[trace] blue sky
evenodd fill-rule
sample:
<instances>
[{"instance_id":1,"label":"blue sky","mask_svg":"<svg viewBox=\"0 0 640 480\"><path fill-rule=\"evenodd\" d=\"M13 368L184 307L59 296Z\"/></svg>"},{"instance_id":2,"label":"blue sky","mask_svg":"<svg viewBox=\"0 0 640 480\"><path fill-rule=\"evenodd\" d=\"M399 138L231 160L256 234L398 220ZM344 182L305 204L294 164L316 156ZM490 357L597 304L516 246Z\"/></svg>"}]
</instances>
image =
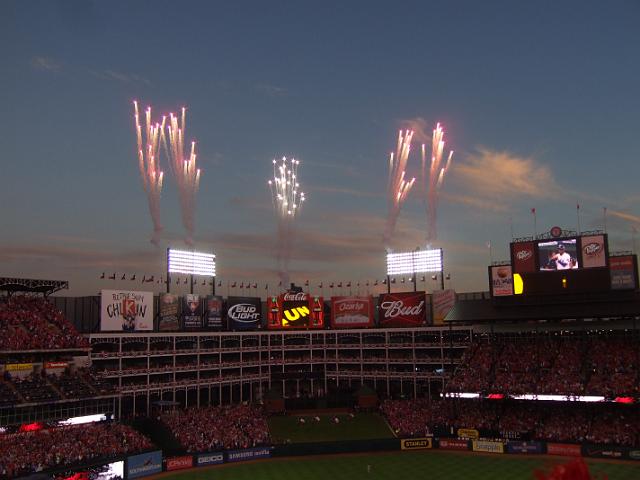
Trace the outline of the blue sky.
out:
<instances>
[{"instance_id":1,"label":"blue sky","mask_svg":"<svg viewBox=\"0 0 640 480\"><path fill-rule=\"evenodd\" d=\"M91 294L108 285L96 278L104 271L160 275L165 253L148 243L152 226L137 168L131 102L135 99L161 113L187 106L187 137L196 139L203 175L197 199L196 245L218 254L219 277L225 281L276 282L275 256L276 224L266 183L274 157L291 156L301 159L300 180L309 198L298 222L291 266L293 279L331 282L381 279L385 270L382 236L386 213L387 160L400 127L411 126L430 132L437 120L445 125L447 145L456 152L440 197L438 232L452 286L460 291L486 290L487 240L492 242L493 259L507 259L511 222L516 236L533 233L531 207L536 207L539 232L556 225L576 229L576 203L580 203L582 229L602 228L603 206L608 207L607 225L613 250L632 249L632 229L640 224L637 186L640 124L640 5L636 2L310 2L97 2L93 1L4 1L0 6L1 163L0 188L0 274L71 280L71 294ZM426 210L415 194L404 204L393 242L398 250L425 244ZM167 178L160 203L166 243L181 247L183 235L175 183ZM409 161L409 174L417 173L419 160L416 147Z\"/></svg>"}]
</instances>

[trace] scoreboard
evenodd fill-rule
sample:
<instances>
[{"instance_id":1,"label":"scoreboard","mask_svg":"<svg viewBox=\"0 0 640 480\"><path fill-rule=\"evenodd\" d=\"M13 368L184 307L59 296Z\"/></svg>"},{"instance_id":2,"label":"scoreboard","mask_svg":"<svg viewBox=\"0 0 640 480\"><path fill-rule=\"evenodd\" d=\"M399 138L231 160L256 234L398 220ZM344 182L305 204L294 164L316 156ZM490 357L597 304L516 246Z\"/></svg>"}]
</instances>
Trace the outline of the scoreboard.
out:
<instances>
[{"instance_id":1,"label":"scoreboard","mask_svg":"<svg viewBox=\"0 0 640 480\"><path fill-rule=\"evenodd\" d=\"M638 287L637 258L633 254L609 257L608 238L606 233L597 232L581 235L564 231L555 226L550 232L535 239L526 239L522 241L515 241L510 244L511 261L502 265L493 265L489 267L489 276L491 293L494 298L516 295L554 295L566 293L585 293L604 292L612 290L634 290Z\"/></svg>"}]
</instances>

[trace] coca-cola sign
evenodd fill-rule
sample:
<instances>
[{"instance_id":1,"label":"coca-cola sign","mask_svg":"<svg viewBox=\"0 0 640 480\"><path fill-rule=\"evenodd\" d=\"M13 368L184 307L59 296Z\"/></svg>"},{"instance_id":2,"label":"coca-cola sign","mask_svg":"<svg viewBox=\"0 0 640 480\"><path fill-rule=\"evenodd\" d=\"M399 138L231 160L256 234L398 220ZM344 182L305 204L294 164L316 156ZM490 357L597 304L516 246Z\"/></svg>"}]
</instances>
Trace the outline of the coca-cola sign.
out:
<instances>
[{"instance_id":1,"label":"coca-cola sign","mask_svg":"<svg viewBox=\"0 0 640 480\"><path fill-rule=\"evenodd\" d=\"M426 319L426 299L425 292L401 292L403 293L384 294L379 297L379 322L382 327L413 327L423 325Z\"/></svg>"},{"instance_id":2,"label":"coca-cola sign","mask_svg":"<svg viewBox=\"0 0 640 480\"><path fill-rule=\"evenodd\" d=\"M534 242L519 242L511 244L511 250L513 271L517 273L524 273L533 272L536 270L535 259L535 246Z\"/></svg>"},{"instance_id":3,"label":"coca-cola sign","mask_svg":"<svg viewBox=\"0 0 640 480\"><path fill-rule=\"evenodd\" d=\"M372 297L360 297L355 296L351 297L332 297L331 302L332 307L331 312L331 324L332 328L365 328L373 326L373 302Z\"/></svg>"},{"instance_id":4,"label":"coca-cola sign","mask_svg":"<svg viewBox=\"0 0 640 480\"><path fill-rule=\"evenodd\" d=\"M295 293L291 292L286 292L283 296L283 300L286 301L308 301L308 294L304 292L299 292Z\"/></svg>"}]
</instances>

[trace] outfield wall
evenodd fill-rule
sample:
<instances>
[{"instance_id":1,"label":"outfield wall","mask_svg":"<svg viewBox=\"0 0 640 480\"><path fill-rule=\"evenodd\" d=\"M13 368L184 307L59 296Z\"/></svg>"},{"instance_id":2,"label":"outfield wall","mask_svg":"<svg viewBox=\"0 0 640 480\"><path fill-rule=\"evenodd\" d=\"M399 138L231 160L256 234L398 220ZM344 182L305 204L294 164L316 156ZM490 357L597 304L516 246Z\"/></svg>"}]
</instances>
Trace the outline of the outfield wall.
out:
<instances>
[{"instance_id":1,"label":"outfield wall","mask_svg":"<svg viewBox=\"0 0 640 480\"><path fill-rule=\"evenodd\" d=\"M634 448L604 445L558 443L537 441L466 439L455 437L422 437L420 438L388 439L307 443L257 447L242 449L173 456L166 456L159 450L113 459L124 463L123 478L129 479L146 477L165 471L175 471L223 464L291 456L362 453L372 453L382 451L407 451L439 449L507 455L511 454L554 455L640 461L640 448ZM61 471L68 474L68 479L89 478L84 475L100 464L93 462L82 467L68 468L59 468L48 473L44 472L28 477L45 480L53 478L53 472L59 479Z\"/></svg>"}]
</instances>

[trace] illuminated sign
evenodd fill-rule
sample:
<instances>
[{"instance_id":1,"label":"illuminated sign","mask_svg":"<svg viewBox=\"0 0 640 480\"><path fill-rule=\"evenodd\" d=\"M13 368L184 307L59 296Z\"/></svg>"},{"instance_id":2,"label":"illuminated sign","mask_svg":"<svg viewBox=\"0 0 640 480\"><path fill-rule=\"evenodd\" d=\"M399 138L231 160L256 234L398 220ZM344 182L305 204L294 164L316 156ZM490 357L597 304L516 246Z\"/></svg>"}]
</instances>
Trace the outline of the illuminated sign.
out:
<instances>
[{"instance_id":1,"label":"illuminated sign","mask_svg":"<svg viewBox=\"0 0 640 480\"><path fill-rule=\"evenodd\" d=\"M280 328L290 329L301 328L323 328L324 324L324 320L323 301L322 297L316 297L303 292L287 292L279 296L275 296L267 298L268 318L267 325L269 329Z\"/></svg>"},{"instance_id":2,"label":"illuminated sign","mask_svg":"<svg viewBox=\"0 0 640 480\"><path fill-rule=\"evenodd\" d=\"M216 276L215 263L215 255L213 254L200 252L168 249L168 272L174 273L209 276L212 277Z\"/></svg>"},{"instance_id":3,"label":"illuminated sign","mask_svg":"<svg viewBox=\"0 0 640 480\"><path fill-rule=\"evenodd\" d=\"M435 272L442 272L442 249L433 249L429 250L421 250L409 252L397 253L391 253L387 255L387 275L394 275L420 273Z\"/></svg>"}]
</instances>

